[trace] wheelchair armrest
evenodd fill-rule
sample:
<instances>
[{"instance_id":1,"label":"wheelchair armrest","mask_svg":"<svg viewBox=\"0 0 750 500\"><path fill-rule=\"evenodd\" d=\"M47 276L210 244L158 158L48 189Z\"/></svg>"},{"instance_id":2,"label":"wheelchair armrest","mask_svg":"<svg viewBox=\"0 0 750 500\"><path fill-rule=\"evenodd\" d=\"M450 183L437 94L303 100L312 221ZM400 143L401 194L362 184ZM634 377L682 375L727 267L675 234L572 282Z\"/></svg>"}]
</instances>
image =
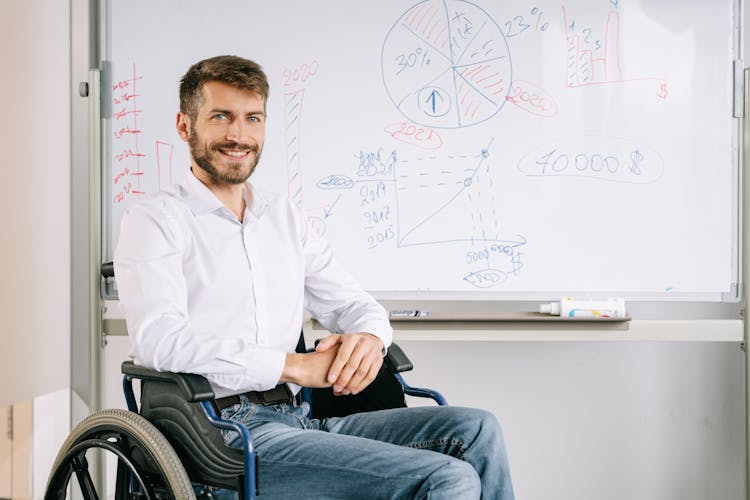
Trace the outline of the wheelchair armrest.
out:
<instances>
[{"instance_id":1,"label":"wheelchair armrest","mask_svg":"<svg viewBox=\"0 0 750 500\"><path fill-rule=\"evenodd\" d=\"M388 369L392 373L398 373L413 370L413 365L412 363L403 351L396 343L392 343L389 347L384 362Z\"/></svg>"},{"instance_id":2,"label":"wheelchair armrest","mask_svg":"<svg viewBox=\"0 0 750 500\"><path fill-rule=\"evenodd\" d=\"M132 378L137 378L143 380L161 381L174 383L179 387L188 402L194 402L209 401L214 399L214 393L210 384L206 378L200 375L187 373L160 372L156 370L134 364L132 361L124 361L121 366L122 373Z\"/></svg>"}]
</instances>

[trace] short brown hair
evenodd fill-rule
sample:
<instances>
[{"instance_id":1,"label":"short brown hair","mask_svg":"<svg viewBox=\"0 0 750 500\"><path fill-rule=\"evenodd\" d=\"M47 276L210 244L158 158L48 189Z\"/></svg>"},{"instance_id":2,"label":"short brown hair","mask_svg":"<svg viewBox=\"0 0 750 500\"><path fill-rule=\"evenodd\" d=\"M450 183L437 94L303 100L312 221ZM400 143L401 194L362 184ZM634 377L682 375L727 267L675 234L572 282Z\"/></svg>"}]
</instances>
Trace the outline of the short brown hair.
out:
<instances>
[{"instance_id":1,"label":"short brown hair","mask_svg":"<svg viewBox=\"0 0 750 500\"><path fill-rule=\"evenodd\" d=\"M198 110L203 101L202 88L205 83L211 81L223 82L239 89L252 91L261 96L265 103L269 94L269 86L267 78L260 65L250 60L232 55L222 55L200 61L192 65L181 79L179 91L180 105L180 111L188 115L192 120L196 119Z\"/></svg>"}]
</instances>

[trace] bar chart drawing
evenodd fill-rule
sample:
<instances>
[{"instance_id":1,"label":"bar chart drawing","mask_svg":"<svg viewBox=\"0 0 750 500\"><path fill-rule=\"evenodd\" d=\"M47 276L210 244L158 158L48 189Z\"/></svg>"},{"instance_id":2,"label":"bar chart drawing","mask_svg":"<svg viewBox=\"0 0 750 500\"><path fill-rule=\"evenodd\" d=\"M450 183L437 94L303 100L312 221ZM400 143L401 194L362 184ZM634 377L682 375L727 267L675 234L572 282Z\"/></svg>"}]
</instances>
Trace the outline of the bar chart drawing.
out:
<instances>
[{"instance_id":1,"label":"bar chart drawing","mask_svg":"<svg viewBox=\"0 0 750 500\"><path fill-rule=\"evenodd\" d=\"M599 47L604 53L600 56L596 57L593 50L586 47L582 35L571 30L565 6L562 5L563 19L566 32L566 41L567 69L566 82L568 87L578 87L587 85L609 83L623 81L620 45L620 17L618 12L613 10L609 11L604 28L603 47Z\"/></svg>"},{"instance_id":2,"label":"bar chart drawing","mask_svg":"<svg viewBox=\"0 0 750 500\"><path fill-rule=\"evenodd\" d=\"M171 143L159 140L155 142L156 159L157 163L157 174L158 188L159 190L163 189L174 182L173 173L173 159L174 147Z\"/></svg>"},{"instance_id":3,"label":"bar chart drawing","mask_svg":"<svg viewBox=\"0 0 750 500\"><path fill-rule=\"evenodd\" d=\"M288 197L298 206L303 207L303 194L301 168L300 146L301 124L302 107L303 103L305 89L294 92L284 94L285 115L286 163L287 169Z\"/></svg>"}]
</instances>

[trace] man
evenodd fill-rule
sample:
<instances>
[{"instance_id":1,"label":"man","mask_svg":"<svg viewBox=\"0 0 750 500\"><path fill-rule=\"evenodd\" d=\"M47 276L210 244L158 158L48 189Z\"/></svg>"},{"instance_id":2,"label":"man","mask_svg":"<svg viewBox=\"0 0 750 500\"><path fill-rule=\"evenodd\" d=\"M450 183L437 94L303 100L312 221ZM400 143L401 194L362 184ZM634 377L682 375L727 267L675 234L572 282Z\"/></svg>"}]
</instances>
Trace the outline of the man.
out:
<instances>
[{"instance_id":1,"label":"man","mask_svg":"<svg viewBox=\"0 0 750 500\"><path fill-rule=\"evenodd\" d=\"M260 459L259 482L268 498L514 498L502 435L495 417L481 410L453 407L400 408L320 420L308 419L308 407L285 395L297 393L300 386L331 387L337 395L358 394L375 378L393 334L385 311L336 262L326 241L309 233L300 210L287 200L260 190L247 181L258 163L264 142L268 82L261 68L254 62L234 56L218 56L194 64L181 80L177 132L188 143L192 161L185 182L162 191L127 210L123 218L115 262L120 299L132 341L132 355L137 363L164 371L200 373L212 383L223 417L236 420L249 428ZM313 353L294 353L305 308L333 334L324 338ZM265 405L257 393L270 394L285 401ZM239 446L236 434L225 434L228 445Z\"/></svg>"}]
</instances>

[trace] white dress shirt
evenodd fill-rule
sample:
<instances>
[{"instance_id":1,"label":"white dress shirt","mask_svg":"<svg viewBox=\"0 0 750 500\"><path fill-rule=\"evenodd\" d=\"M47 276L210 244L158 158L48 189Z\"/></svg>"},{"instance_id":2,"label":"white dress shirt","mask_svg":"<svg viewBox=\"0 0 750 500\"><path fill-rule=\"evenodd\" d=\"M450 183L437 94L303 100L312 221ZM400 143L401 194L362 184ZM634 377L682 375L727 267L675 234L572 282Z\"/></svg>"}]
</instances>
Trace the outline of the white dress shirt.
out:
<instances>
[{"instance_id":1,"label":"white dress shirt","mask_svg":"<svg viewBox=\"0 0 750 500\"><path fill-rule=\"evenodd\" d=\"M185 182L155 194L128 209L123 216L114 265L120 300L132 345L131 355L136 363L162 371L199 373L207 377L214 388L216 398L245 391L270 389L278 383L285 363L285 354L295 350L305 309L332 333L369 332L379 337L387 348L392 338L392 330L385 310L337 264L327 241L308 232L302 211L285 198L260 191L245 183L246 207L242 223L192 173L188 173Z\"/></svg>"}]
</instances>

